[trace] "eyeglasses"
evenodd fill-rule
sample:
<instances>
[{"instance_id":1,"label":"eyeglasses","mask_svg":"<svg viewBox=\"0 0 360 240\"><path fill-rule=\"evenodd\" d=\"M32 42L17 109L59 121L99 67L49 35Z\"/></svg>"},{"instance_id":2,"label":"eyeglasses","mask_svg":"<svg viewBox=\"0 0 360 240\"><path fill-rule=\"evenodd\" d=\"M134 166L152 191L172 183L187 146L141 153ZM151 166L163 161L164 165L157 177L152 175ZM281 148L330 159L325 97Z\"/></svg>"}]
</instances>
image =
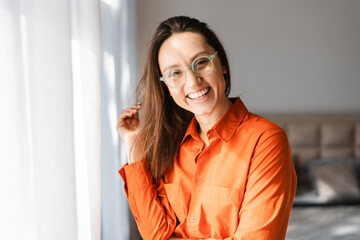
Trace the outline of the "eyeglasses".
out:
<instances>
[{"instance_id":1,"label":"eyeglasses","mask_svg":"<svg viewBox=\"0 0 360 240\"><path fill-rule=\"evenodd\" d=\"M182 87L185 83L186 77L186 69L190 68L194 75L198 77L204 77L208 75L212 72L213 68L213 60L217 54L218 52L217 50L215 53L209 56L202 56L195 59L190 65L183 68L175 68L167 70L164 75L160 78L160 81L164 81L168 86L174 88L178 88Z\"/></svg>"}]
</instances>

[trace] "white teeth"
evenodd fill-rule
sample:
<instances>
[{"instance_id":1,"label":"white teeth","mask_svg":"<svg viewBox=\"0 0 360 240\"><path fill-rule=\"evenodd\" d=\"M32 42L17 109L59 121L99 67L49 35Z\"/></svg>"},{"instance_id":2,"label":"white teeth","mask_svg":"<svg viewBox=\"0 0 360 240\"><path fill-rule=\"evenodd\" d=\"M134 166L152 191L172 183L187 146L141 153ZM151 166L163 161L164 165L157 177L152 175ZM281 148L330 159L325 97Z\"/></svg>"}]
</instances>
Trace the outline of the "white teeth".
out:
<instances>
[{"instance_id":1,"label":"white teeth","mask_svg":"<svg viewBox=\"0 0 360 240\"><path fill-rule=\"evenodd\" d=\"M191 99L198 99L202 97L209 92L210 88L207 88L203 90L192 94L190 94L187 96Z\"/></svg>"}]
</instances>

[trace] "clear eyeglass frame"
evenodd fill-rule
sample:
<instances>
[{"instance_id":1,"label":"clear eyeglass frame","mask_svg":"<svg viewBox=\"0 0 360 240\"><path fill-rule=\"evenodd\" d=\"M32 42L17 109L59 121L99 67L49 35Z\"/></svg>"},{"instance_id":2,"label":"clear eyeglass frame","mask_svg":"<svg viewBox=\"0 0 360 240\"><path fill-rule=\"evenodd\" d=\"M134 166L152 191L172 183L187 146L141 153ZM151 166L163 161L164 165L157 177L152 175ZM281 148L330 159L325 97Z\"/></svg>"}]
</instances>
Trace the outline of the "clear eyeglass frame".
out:
<instances>
[{"instance_id":1,"label":"clear eyeglass frame","mask_svg":"<svg viewBox=\"0 0 360 240\"><path fill-rule=\"evenodd\" d=\"M182 84L181 84L178 86L173 86L166 81L166 74L165 72L164 76L160 77L160 81L161 81L165 82L168 86L174 88L178 88L182 87L185 83L186 79L186 69L190 69L193 74L198 77L204 77L208 75L212 72L213 68L213 60L216 56L218 53L218 51L215 51L214 54L213 54L209 56L201 56L197 58L192 61L191 65L187 66L183 68L177 68L177 70L181 70L183 72L184 76L182 80ZM206 73L208 74L203 75L199 75L194 69L194 65L200 58L206 58L210 60L211 64L211 70Z\"/></svg>"}]
</instances>

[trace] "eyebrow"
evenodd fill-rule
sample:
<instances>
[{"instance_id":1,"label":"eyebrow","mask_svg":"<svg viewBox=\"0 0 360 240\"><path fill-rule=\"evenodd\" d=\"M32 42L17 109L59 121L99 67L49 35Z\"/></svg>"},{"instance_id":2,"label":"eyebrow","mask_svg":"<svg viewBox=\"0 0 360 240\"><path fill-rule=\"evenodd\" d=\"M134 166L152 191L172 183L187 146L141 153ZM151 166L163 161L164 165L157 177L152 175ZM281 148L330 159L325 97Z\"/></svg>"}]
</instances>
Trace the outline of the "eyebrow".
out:
<instances>
[{"instance_id":1,"label":"eyebrow","mask_svg":"<svg viewBox=\"0 0 360 240\"><path fill-rule=\"evenodd\" d=\"M207 54L211 54L207 51L203 51L199 52L190 58L190 60L191 64L194 60L195 59L201 55L205 53ZM176 67L179 67L179 64L173 64L171 65L166 67L163 71L165 73L168 69Z\"/></svg>"}]
</instances>

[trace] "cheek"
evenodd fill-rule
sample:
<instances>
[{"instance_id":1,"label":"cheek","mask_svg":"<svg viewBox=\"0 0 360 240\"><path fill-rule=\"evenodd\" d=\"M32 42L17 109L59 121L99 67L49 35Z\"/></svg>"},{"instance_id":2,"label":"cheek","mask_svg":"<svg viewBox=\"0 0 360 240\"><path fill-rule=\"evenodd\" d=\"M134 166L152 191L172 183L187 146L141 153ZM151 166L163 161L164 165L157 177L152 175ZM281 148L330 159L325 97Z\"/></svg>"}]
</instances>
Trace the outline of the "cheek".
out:
<instances>
[{"instance_id":1,"label":"cheek","mask_svg":"<svg viewBox=\"0 0 360 240\"><path fill-rule=\"evenodd\" d=\"M224 76L227 72L226 67L224 66L219 65L221 64L217 64L214 66L214 70L213 70L215 73L216 77L224 81L224 79L225 81Z\"/></svg>"},{"instance_id":2,"label":"cheek","mask_svg":"<svg viewBox=\"0 0 360 240\"><path fill-rule=\"evenodd\" d=\"M224 76L221 70L223 69L219 69L220 71L215 72L217 73L215 77L216 79L213 80L216 81L216 85L221 88L225 88L224 89L226 88L225 84L226 85Z\"/></svg>"},{"instance_id":3,"label":"cheek","mask_svg":"<svg viewBox=\"0 0 360 240\"><path fill-rule=\"evenodd\" d=\"M173 96L174 94L174 90L168 87L168 89L170 96ZM175 95L176 95L176 94L175 93Z\"/></svg>"},{"instance_id":4,"label":"cheek","mask_svg":"<svg viewBox=\"0 0 360 240\"><path fill-rule=\"evenodd\" d=\"M181 91L177 89L173 89L169 88L168 87L170 95L177 104L178 104L180 99L181 99Z\"/></svg>"}]
</instances>

